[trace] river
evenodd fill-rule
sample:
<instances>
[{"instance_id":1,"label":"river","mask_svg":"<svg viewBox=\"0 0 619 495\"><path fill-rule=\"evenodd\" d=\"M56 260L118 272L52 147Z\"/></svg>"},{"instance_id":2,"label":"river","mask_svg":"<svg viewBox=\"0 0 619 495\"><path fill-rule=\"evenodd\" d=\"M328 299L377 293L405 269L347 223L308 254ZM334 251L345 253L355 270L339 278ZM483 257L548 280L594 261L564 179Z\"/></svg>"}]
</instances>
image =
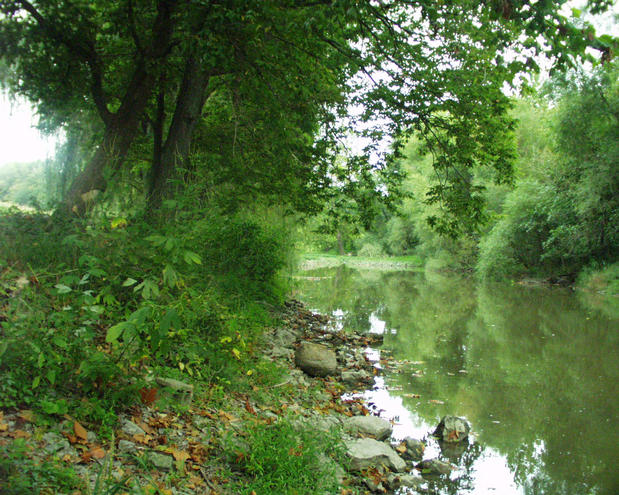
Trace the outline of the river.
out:
<instances>
[{"instance_id":1,"label":"river","mask_svg":"<svg viewBox=\"0 0 619 495\"><path fill-rule=\"evenodd\" d=\"M427 439L426 457L439 457L458 466L448 478L427 480L426 491L435 494L558 495L619 494L618 386L619 382L619 300L604 300L594 295L561 288L511 284L480 286L469 279L436 273L392 272L341 267L303 271L297 279L297 295L309 308L332 316L335 327L350 331L384 333L384 345L372 354L385 368L373 389L359 392L381 416L395 421L394 438L409 436ZM467 447L444 452L429 435L444 414L466 417L474 432Z\"/></svg>"}]
</instances>

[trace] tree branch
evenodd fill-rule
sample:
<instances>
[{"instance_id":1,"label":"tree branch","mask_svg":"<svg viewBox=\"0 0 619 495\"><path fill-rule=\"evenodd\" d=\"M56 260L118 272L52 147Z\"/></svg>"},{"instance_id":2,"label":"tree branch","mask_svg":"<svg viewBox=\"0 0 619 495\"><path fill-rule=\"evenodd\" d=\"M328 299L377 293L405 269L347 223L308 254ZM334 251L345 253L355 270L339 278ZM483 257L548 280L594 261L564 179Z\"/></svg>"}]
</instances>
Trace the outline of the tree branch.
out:
<instances>
[{"instance_id":1,"label":"tree branch","mask_svg":"<svg viewBox=\"0 0 619 495\"><path fill-rule=\"evenodd\" d=\"M100 59L96 51L94 44L91 40L86 40L82 41L69 35L66 30L60 29L47 20L28 0L17 0L17 3L33 17L42 29L46 31L51 38L62 44L72 53L84 61L88 65L92 79L91 86L92 97L98 112L105 124L110 123L112 116L111 112L107 108L107 100L103 88L103 71Z\"/></svg>"}]
</instances>

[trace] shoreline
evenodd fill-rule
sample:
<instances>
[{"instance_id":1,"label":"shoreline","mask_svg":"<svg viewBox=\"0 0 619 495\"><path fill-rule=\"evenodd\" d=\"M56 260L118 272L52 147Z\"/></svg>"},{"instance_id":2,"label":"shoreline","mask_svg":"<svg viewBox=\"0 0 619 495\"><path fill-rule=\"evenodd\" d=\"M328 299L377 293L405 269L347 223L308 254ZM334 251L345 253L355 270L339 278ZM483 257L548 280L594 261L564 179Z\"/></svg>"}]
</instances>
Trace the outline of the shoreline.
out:
<instances>
[{"instance_id":1,"label":"shoreline","mask_svg":"<svg viewBox=\"0 0 619 495\"><path fill-rule=\"evenodd\" d=\"M133 407L119 416L119 423L109 438L88 430L67 415L56 425L42 425L27 411L0 414L0 446L20 438L39 464L52 461L72 470L91 486L85 490L64 491L55 486L53 493L71 495L90 493L102 479L108 484L124 484L126 493L144 493L130 487L151 486L164 495L199 494L235 495L252 493L242 489L257 479L251 468L251 459L264 434L275 433L276 441L280 441L277 431L290 427L309 442L317 433L326 440L319 442L319 467L326 471L325 482L341 493L360 495L404 486L417 487L424 479L402 472L414 469L412 457L405 461L399 456L408 451L402 442L397 453L390 442L391 426L388 421L372 415L360 398L342 399L345 394L351 395L372 386L378 370L366 355L366 349L382 343L382 336L349 334L330 330L328 317L308 311L299 301L290 300L277 312L279 324L264 334L255 352L271 362L283 374L272 384L256 375L250 377L251 391L225 393L222 389L197 382L195 397L193 385L174 380L157 379L151 383L161 385L161 399ZM295 357L299 348L306 344L324 346L332 352L337 362L335 371L326 377L312 376L301 370ZM365 463L349 453L358 442L370 443L388 452ZM284 459L302 455L292 448L275 454ZM164 386L170 387L174 402L162 402ZM190 404L183 405L189 391ZM384 455L393 458L388 463Z\"/></svg>"}]
</instances>

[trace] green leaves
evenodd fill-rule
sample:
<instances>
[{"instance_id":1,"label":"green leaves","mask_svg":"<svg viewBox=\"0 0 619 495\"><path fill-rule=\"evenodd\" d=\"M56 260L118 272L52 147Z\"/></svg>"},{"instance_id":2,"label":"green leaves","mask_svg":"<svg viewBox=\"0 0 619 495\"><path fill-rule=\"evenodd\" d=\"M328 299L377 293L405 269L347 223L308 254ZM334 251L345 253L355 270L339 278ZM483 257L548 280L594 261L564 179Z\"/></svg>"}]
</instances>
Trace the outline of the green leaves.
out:
<instances>
[{"instance_id":1,"label":"green leaves","mask_svg":"<svg viewBox=\"0 0 619 495\"><path fill-rule=\"evenodd\" d=\"M143 333L144 328L147 320L150 316L152 312L152 308L149 306L143 306L134 312L124 321L110 327L107 331L106 338L106 342L111 343L116 342L122 335L125 340L131 339L139 333Z\"/></svg>"}]
</instances>

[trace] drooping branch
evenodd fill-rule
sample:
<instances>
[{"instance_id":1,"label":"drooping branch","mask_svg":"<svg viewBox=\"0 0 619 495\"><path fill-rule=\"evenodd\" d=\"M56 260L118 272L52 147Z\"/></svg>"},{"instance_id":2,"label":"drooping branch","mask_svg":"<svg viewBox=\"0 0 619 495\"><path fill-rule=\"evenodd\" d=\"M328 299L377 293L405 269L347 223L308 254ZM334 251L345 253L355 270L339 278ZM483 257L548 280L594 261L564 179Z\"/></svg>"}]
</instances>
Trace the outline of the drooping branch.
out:
<instances>
[{"instance_id":1,"label":"drooping branch","mask_svg":"<svg viewBox=\"0 0 619 495\"><path fill-rule=\"evenodd\" d=\"M42 15L33 4L26 0L17 0L17 3L35 19L38 24L47 34L50 38L65 46L69 52L80 59L87 64L91 78L91 91L94 103L101 118L107 126L112 118L112 114L107 107L107 100L103 87L103 72L102 63L94 45L93 41L82 37L73 36L69 31L53 23Z\"/></svg>"}]
</instances>

